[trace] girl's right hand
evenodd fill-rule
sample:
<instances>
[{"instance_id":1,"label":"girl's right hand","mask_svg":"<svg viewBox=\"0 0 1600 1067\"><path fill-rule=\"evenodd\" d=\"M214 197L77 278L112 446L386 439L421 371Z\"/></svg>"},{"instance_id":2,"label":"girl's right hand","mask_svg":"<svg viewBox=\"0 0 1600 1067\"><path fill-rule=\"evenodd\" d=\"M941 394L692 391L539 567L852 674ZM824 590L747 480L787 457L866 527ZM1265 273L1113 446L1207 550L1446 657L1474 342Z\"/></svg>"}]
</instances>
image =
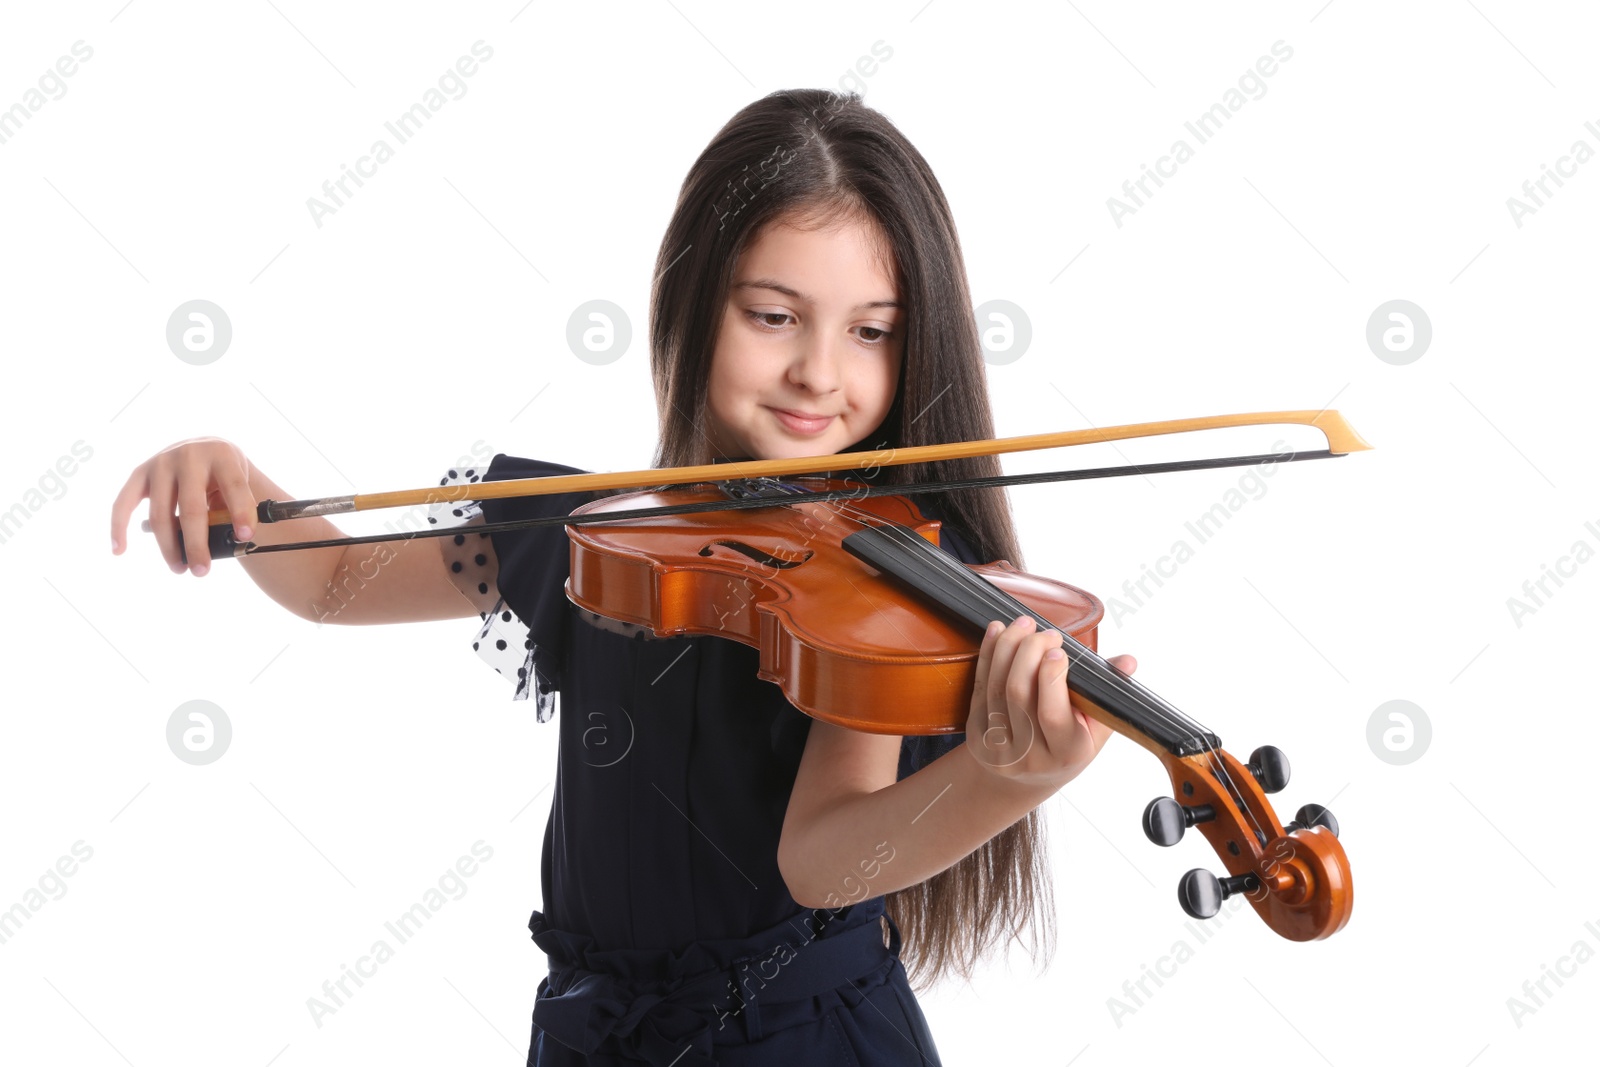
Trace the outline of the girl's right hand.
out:
<instances>
[{"instance_id":1,"label":"girl's right hand","mask_svg":"<svg viewBox=\"0 0 1600 1067\"><path fill-rule=\"evenodd\" d=\"M252 466L239 447L217 437L201 437L175 443L136 467L114 501L112 512L113 555L120 555L125 548L124 536L132 511L141 499L149 498L149 522L164 558L174 573L183 574L185 553L189 570L197 577L205 576L210 566L208 512L214 508L226 508L231 514L236 539L242 542L253 536L249 525L255 520L256 504L249 483ZM182 550L179 543L179 529L182 533Z\"/></svg>"}]
</instances>

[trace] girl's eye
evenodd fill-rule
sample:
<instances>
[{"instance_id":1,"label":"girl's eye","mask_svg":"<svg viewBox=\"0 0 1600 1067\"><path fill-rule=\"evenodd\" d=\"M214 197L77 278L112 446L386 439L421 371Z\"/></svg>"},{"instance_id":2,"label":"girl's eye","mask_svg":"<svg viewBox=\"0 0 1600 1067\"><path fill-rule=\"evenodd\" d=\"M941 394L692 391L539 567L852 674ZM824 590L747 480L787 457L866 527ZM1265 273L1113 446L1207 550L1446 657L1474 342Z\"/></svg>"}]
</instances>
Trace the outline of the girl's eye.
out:
<instances>
[{"instance_id":1,"label":"girl's eye","mask_svg":"<svg viewBox=\"0 0 1600 1067\"><path fill-rule=\"evenodd\" d=\"M768 312L756 310L747 310L745 314L757 327L768 332L776 332L793 323L793 316L786 312ZM887 329L869 326L858 327L862 342L875 346L880 345L893 336L892 331Z\"/></svg>"},{"instance_id":2,"label":"girl's eye","mask_svg":"<svg viewBox=\"0 0 1600 1067\"><path fill-rule=\"evenodd\" d=\"M779 312L770 312L750 311L746 314L760 326L770 330L780 329L790 317L787 313ZM769 321L775 319L780 321Z\"/></svg>"}]
</instances>

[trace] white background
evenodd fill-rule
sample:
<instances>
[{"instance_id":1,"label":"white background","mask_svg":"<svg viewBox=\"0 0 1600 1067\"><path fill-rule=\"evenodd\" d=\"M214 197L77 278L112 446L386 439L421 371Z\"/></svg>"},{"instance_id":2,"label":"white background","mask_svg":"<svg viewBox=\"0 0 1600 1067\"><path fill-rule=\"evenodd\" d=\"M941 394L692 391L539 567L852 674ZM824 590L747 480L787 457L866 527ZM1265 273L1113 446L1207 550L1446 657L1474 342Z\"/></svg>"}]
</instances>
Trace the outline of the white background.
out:
<instances>
[{"instance_id":1,"label":"white background","mask_svg":"<svg viewBox=\"0 0 1600 1067\"><path fill-rule=\"evenodd\" d=\"M1594 243L1600 162L1587 163L1518 227L1506 202L1600 125L1590 8L1506 3L1141 5L895 4L340 5L113 1L7 9L0 19L0 109L18 103L79 39L94 55L0 147L0 337L7 371L0 509L24 509L0 548L7 621L0 909L20 902L79 840L93 853L0 949L0 1056L15 1062L164 1063L522 1062L542 956L528 938L556 738L469 649L476 619L398 627L318 628L277 609L226 561L203 580L170 574L136 515L121 558L106 543L111 501L135 464L186 436L225 436L298 497L428 486L476 447L611 471L647 466L656 432L644 337L655 252L689 163L735 110L778 87L831 86L880 40L893 54L859 84L934 166L958 218L975 302L1008 299L1032 322L1028 351L988 371L1001 436L1248 410L1339 408L1376 451L1282 469L1134 613L1101 628L1102 650L1137 654L1146 683L1214 728L1237 756L1271 742L1294 762L1278 814L1318 800L1338 814L1358 893L1352 922L1328 942L1290 944L1243 910L1200 943L1174 900L1183 870L1219 864L1198 836L1159 851L1138 832L1140 809L1166 786L1156 762L1121 738L1048 805L1061 944L1042 976L1018 950L921 997L945 1063L1232 1063L1264 1055L1291 1062L1489 1064L1589 1058L1600 963L1586 962L1518 1023L1506 1002L1600 928L1587 776L1597 738L1590 670L1600 563L1585 561L1518 620L1506 602L1600 529L1592 463ZM1243 477L1224 470L1012 490L1028 568L1111 597ZM452 901L319 1028L305 1005L481 839L495 851ZM320 229L305 206L481 38L494 57ZM233 323L231 348L208 367L178 361L165 342L168 315L192 298L217 302ZM567 316L593 298L625 308L635 340L621 360L594 367L566 347ZM234 737L221 761L194 768L167 750L167 718L192 698L224 708ZM1403 367L1377 359L1364 336L1375 307L1413 300L1432 320L1432 346ZM1433 737L1421 759L1393 766L1368 747L1368 718L1394 698L1424 709ZM1185 131L1281 40L1294 53L1205 145ZM1118 227L1106 202L1182 136L1196 155ZM1135 459L1317 444L1270 429L1211 443L1169 440L1123 447ZM1194 955L1120 1020L1107 1003L1183 940ZM1121 461L1083 450L1008 458L1012 471ZM60 481L48 475L80 440L93 454ZM340 522L351 533L378 532L392 514Z\"/></svg>"}]
</instances>

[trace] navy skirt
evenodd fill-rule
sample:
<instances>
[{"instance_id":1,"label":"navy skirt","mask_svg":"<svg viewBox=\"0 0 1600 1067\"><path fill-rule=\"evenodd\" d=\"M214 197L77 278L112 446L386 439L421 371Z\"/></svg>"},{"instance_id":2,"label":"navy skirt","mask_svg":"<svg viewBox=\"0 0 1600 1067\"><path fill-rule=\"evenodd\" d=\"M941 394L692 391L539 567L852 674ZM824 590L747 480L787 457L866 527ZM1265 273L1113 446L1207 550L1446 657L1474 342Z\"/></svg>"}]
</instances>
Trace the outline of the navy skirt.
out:
<instances>
[{"instance_id":1,"label":"navy skirt","mask_svg":"<svg viewBox=\"0 0 1600 1067\"><path fill-rule=\"evenodd\" d=\"M900 935L879 897L854 906L849 917L818 930L809 911L743 940L695 943L681 953L597 949L590 938L552 929L537 910L529 924L535 940L550 958L551 972L538 989L528 1060L529 1067L709 1067L815 1067L822 1064L939 1066L939 1055L899 958ZM886 925L891 943L882 942Z\"/></svg>"}]
</instances>

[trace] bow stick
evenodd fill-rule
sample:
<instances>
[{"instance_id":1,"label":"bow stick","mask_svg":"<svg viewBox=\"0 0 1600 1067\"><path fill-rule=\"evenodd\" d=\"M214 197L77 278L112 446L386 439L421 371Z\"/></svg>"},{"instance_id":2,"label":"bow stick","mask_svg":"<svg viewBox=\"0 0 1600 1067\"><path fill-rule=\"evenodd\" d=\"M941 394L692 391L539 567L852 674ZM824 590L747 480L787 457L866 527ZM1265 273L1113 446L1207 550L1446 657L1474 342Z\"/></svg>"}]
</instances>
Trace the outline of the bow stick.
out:
<instances>
[{"instance_id":1,"label":"bow stick","mask_svg":"<svg viewBox=\"0 0 1600 1067\"><path fill-rule=\"evenodd\" d=\"M1371 448L1335 409L1244 413L1172 420L1072 431L776 460L754 460L614 473L595 473L470 483L420 489L257 503L257 520L264 523L413 505L619 489L832 472L1073 446L1237 426L1291 424L1312 426L1323 433L1329 448L1319 452L1257 455L984 478L815 493L801 499L819 501L851 497L1017 484L1336 457ZM212 558L337 545L351 545L457 533L454 528L263 546L233 540L230 510L216 508L208 513ZM560 523L567 525L687 512L771 506L770 500L737 500L610 512L594 516L562 516L485 525L484 532ZM152 529L148 518L140 526L147 533Z\"/></svg>"}]
</instances>

